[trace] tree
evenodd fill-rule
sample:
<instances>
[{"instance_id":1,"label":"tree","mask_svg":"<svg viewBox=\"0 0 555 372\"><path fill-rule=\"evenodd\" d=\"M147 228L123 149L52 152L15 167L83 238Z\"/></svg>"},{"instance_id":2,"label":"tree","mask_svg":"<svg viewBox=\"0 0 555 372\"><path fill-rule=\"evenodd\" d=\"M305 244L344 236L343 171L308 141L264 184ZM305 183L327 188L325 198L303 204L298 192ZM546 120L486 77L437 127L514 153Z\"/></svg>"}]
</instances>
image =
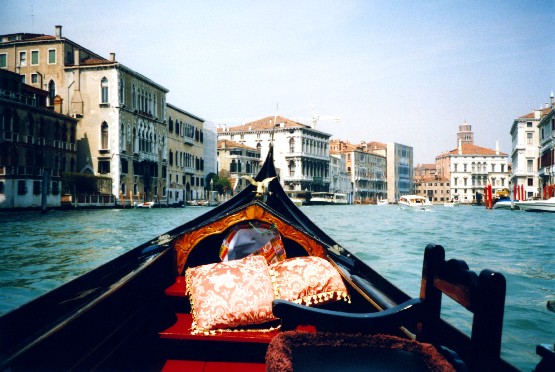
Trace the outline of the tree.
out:
<instances>
[{"instance_id":1,"label":"tree","mask_svg":"<svg viewBox=\"0 0 555 372\"><path fill-rule=\"evenodd\" d=\"M231 189L231 183L229 179L225 177L221 177L214 173L210 173L206 176L205 189L209 191L211 190L216 191L220 194L224 194ZM211 180L213 182L211 188L210 184Z\"/></svg>"}]
</instances>

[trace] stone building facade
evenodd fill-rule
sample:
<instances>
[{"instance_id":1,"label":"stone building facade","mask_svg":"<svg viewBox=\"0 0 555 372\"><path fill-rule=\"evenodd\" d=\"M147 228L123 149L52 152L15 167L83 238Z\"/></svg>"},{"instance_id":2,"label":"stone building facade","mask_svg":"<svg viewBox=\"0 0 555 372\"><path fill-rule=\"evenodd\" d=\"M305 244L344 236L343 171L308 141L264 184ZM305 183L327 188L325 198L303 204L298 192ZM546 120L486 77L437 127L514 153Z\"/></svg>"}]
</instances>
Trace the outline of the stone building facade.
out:
<instances>
[{"instance_id":1,"label":"stone building facade","mask_svg":"<svg viewBox=\"0 0 555 372\"><path fill-rule=\"evenodd\" d=\"M345 141L339 140L332 140L330 143L332 153L345 155L346 174L350 179L352 190L352 197L351 199L353 203L374 203L379 199L383 199L387 198L387 182L386 177L387 161L385 156L374 152L370 152L367 146L364 142L359 145L355 145Z\"/></svg>"},{"instance_id":2,"label":"stone building facade","mask_svg":"<svg viewBox=\"0 0 555 372\"><path fill-rule=\"evenodd\" d=\"M524 200L543 196L544 185L553 184L549 167L551 164L549 140L552 131L548 123L549 119L548 117L553 110L553 95L550 103L543 107L515 119L511 127L510 133L512 138L512 150L511 155L512 167L511 182L513 190L518 190L523 189L525 195L521 195L518 191L514 197ZM544 135L540 138L540 134Z\"/></svg>"},{"instance_id":3,"label":"stone building facade","mask_svg":"<svg viewBox=\"0 0 555 372\"><path fill-rule=\"evenodd\" d=\"M279 116L275 117L272 116L234 127L223 126L218 129L218 140L231 140L260 150L262 159L266 157L271 141L274 145L274 162L279 175L280 181L286 190L328 191L330 185L329 162L329 142L330 134L324 133L304 124Z\"/></svg>"},{"instance_id":4,"label":"stone building facade","mask_svg":"<svg viewBox=\"0 0 555 372\"><path fill-rule=\"evenodd\" d=\"M253 178L258 174L261 166L261 157L260 150L231 140L219 140L217 148L219 176L231 179L231 186L235 194L241 191L250 183L247 179L241 178L244 176L249 176Z\"/></svg>"},{"instance_id":5,"label":"stone building facade","mask_svg":"<svg viewBox=\"0 0 555 372\"><path fill-rule=\"evenodd\" d=\"M548 107L549 111L544 115L538 124L539 140L539 149L538 174L540 181L539 186L540 196L544 198L555 196L555 104L552 92L550 105Z\"/></svg>"},{"instance_id":6,"label":"stone building facade","mask_svg":"<svg viewBox=\"0 0 555 372\"><path fill-rule=\"evenodd\" d=\"M112 187L107 192L122 200L117 202L167 201L167 148L166 97L167 89L148 78L116 61L114 52L107 59L64 37L61 26L55 26L55 35L28 34L24 33L0 35L0 67L19 74L34 87L43 88L48 92L47 106L60 107L60 111L79 120L76 131L77 145L77 172L109 177L112 181Z\"/></svg>"},{"instance_id":7,"label":"stone building facade","mask_svg":"<svg viewBox=\"0 0 555 372\"><path fill-rule=\"evenodd\" d=\"M62 175L66 172L75 172L77 167L76 134L77 120L73 118L54 111L46 105L48 92L23 84L21 76L15 73L0 69L0 209L36 207L59 207L61 203L62 187Z\"/></svg>"},{"instance_id":8,"label":"stone building facade","mask_svg":"<svg viewBox=\"0 0 555 372\"><path fill-rule=\"evenodd\" d=\"M451 198L455 201L463 203L476 203L482 198L485 187L491 184L493 193L509 188L509 166L506 153L500 152L498 148L494 150L478 146L471 143L464 143L459 139L458 147L452 150L446 152L436 157L436 162L437 176L441 179L445 179L449 180Z\"/></svg>"},{"instance_id":9,"label":"stone building facade","mask_svg":"<svg viewBox=\"0 0 555 372\"><path fill-rule=\"evenodd\" d=\"M415 194L427 197L429 201L435 204L440 204L451 201L450 192L450 183L448 179L441 178L437 175L436 164L418 164L414 169L414 180Z\"/></svg>"},{"instance_id":10,"label":"stone building facade","mask_svg":"<svg viewBox=\"0 0 555 372\"><path fill-rule=\"evenodd\" d=\"M169 204L181 204L191 200L205 199L204 146L204 132L203 128L204 120L173 105L167 103L168 141L168 190L167 195Z\"/></svg>"}]
</instances>

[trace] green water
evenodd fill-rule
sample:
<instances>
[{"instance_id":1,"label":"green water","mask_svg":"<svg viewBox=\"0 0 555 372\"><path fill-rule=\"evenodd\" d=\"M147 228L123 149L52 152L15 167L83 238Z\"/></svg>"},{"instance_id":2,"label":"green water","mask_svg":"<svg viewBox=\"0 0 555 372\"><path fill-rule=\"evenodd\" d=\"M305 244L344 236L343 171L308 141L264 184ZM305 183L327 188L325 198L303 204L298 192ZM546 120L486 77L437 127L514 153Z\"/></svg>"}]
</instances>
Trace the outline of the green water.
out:
<instances>
[{"instance_id":1,"label":"green water","mask_svg":"<svg viewBox=\"0 0 555 372\"><path fill-rule=\"evenodd\" d=\"M465 259L472 270L479 271L486 268L502 272L507 278L507 293L502 356L522 370L532 370L539 360L535 353L537 343L555 343L555 313L546 310L547 299L555 299L555 214L540 214L517 211L486 210L478 207L464 207L448 208L437 206L430 211L401 210L396 206L353 205L349 206L325 206L301 207L302 211L339 243L359 257L411 296L419 296L423 248L430 242L444 245L448 258ZM189 208L176 209L51 211L45 214L33 212L0 213L0 315L88 271L134 247L202 214L207 208ZM468 332L471 320L469 314L446 302L446 315L452 323Z\"/></svg>"}]
</instances>

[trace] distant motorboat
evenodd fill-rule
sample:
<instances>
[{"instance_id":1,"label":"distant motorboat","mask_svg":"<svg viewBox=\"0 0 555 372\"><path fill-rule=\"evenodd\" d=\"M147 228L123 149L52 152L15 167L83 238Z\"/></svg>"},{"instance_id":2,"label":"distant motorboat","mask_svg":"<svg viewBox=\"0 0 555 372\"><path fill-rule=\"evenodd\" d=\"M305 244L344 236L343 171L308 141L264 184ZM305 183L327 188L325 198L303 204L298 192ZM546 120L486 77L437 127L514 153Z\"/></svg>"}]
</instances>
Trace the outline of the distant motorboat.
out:
<instances>
[{"instance_id":1,"label":"distant motorboat","mask_svg":"<svg viewBox=\"0 0 555 372\"><path fill-rule=\"evenodd\" d=\"M377 201L377 205L381 206L386 205L390 204L389 203L388 199L380 199Z\"/></svg>"},{"instance_id":2,"label":"distant motorboat","mask_svg":"<svg viewBox=\"0 0 555 372\"><path fill-rule=\"evenodd\" d=\"M154 206L154 202L150 201L151 202L145 202L137 204L137 208L152 208Z\"/></svg>"},{"instance_id":3,"label":"distant motorboat","mask_svg":"<svg viewBox=\"0 0 555 372\"><path fill-rule=\"evenodd\" d=\"M496 201L494 205L493 204L493 209L508 210L517 210L521 209L515 204L519 201L514 200L512 201L509 199L501 199L497 201Z\"/></svg>"},{"instance_id":4,"label":"distant motorboat","mask_svg":"<svg viewBox=\"0 0 555 372\"><path fill-rule=\"evenodd\" d=\"M418 195L405 195L400 197L398 204L402 207L409 207L409 208L425 210L430 208L432 205L430 201L426 197Z\"/></svg>"},{"instance_id":5,"label":"distant motorboat","mask_svg":"<svg viewBox=\"0 0 555 372\"><path fill-rule=\"evenodd\" d=\"M191 201L187 201L187 205L192 206L209 206L209 201L207 200L189 200Z\"/></svg>"},{"instance_id":6,"label":"distant motorboat","mask_svg":"<svg viewBox=\"0 0 555 372\"><path fill-rule=\"evenodd\" d=\"M309 203L310 197L310 191L292 190L290 190L284 191L291 200L297 206L307 205Z\"/></svg>"},{"instance_id":7,"label":"distant motorboat","mask_svg":"<svg viewBox=\"0 0 555 372\"><path fill-rule=\"evenodd\" d=\"M324 192L311 192L310 205L335 205L348 204L347 194L336 193Z\"/></svg>"},{"instance_id":8,"label":"distant motorboat","mask_svg":"<svg viewBox=\"0 0 555 372\"><path fill-rule=\"evenodd\" d=\"M532 200L515 202L515 205L522 210L530 212L550 212L555 213L555 197L552 197L546 200Z\"/></svg>"}]
</instances>

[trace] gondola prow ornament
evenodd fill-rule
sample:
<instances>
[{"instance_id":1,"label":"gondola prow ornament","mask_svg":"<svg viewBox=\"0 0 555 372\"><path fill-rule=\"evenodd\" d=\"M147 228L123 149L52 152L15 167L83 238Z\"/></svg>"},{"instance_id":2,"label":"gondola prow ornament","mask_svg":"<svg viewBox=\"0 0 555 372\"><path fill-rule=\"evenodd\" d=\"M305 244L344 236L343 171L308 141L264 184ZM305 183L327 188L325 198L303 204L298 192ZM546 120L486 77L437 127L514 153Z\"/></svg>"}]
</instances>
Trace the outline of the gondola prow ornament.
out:
<instances>
[{"instance_id":1,"label":"gondola prow ornament","mask_svg":"<svg viewBox=\"0 0 555 372\"><path fill-rule=\"evenodd\" d=\"M262 198L266 193L269 184L275 177L270 177L265 179L261 181L256 181L250 176L242 176L242 178L244 178L248 180L252 185L256 186L256 197L258 198Z\"/></svg>"}]
</instances>

